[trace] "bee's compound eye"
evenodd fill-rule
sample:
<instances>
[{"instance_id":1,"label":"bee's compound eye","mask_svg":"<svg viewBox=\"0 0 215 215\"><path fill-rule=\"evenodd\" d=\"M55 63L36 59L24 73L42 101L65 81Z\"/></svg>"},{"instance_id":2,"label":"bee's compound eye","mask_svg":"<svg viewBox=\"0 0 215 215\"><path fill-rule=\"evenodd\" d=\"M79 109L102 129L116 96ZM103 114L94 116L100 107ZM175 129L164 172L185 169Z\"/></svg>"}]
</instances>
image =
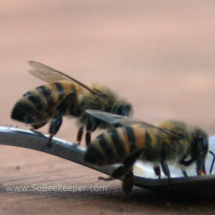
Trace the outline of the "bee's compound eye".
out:
<instances>
[{"instance_id":1,"label":"bee's compound eye","mask_svg":"<svg viewBox=\"0 0 215 215\"><path fill-rule=\"evenodd\" d=\"M115 105L112 112L116 114L118 114L122 116L127 116L128 112L127 114L127 108L123 105Z\"/></svg>"}]
</instances>

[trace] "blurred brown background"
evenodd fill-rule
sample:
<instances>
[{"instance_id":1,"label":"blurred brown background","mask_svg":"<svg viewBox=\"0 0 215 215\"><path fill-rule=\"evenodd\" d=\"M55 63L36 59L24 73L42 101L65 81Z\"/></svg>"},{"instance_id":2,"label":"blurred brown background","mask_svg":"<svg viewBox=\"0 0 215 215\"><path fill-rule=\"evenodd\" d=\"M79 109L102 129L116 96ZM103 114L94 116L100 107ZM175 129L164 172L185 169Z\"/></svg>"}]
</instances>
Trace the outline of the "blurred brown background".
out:
<instances>
[{"instance_id":1,"label":"blurred brown background","mask_svg":"<svg viewBox=\"0 0 215 215\"><path fill-rule=\"evenodd\" d=\"M92 82L102 83L120 94L132 103L135 111L134 116L149 122L164 119L176 119L202 126L211 136L215 134L214 96L215 64L215 28L214 1L151 1L137 0L133 1L113 0L66 0L26 1L22 0L12 1L2 0L0 8L0 44L1 124L14 125L25 128L25 125L10 120L10 112L15 102L27 91L45 83L26 73L29 68L26 62L30 60L38 61L64 72L88 85ZM2 211L13 214L35 210L45 213L70 213L71 211L83 214L90 206L93 214L142 212L153 213L166 213L170 211L194 212L204 210L211 207L208 200L202 201L197 207L195 199L190 207L182 198L167 200L157 194L153 194L137 189L133 191L129 200L125 202L121 201L120 183L118 181L108 183L109 192L91 193L51 193L47 192L35 193L6 193L2 187L0 196ZM98 173L67 161L37 152L9 147L1 146L0 159L1 157L0 169L3 174L1 180L3 185L22 185L46 183L75 185L80 184L97 185L106 184L97 180ZM71 141L75 140L77 130L72 120L64 120L64 124L57 136ZM157 200L152 202L145 200L149 198ZM47 126L40 131L47 132Z\"/></svg>"}]
</instances>

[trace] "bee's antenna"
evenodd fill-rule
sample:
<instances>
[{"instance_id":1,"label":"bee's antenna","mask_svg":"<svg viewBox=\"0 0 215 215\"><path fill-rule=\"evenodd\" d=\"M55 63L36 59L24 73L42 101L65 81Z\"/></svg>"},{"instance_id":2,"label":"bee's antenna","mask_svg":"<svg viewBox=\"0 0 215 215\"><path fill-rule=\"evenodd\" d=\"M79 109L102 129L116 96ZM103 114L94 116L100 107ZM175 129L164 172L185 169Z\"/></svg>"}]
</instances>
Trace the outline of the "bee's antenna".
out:
<instances>
[{"instance_id":1,"label":"bee's antenna","mask_svg":"<svg viewBox=\"0 0 215 215\"><path fill-rule=\"evenodd\" d=\"M211 175L213 168L215 160L215 154L211 151L210 150L210 154L212 154L213 158L211 165L210 172Z\"/></svg>"}]
</instances>

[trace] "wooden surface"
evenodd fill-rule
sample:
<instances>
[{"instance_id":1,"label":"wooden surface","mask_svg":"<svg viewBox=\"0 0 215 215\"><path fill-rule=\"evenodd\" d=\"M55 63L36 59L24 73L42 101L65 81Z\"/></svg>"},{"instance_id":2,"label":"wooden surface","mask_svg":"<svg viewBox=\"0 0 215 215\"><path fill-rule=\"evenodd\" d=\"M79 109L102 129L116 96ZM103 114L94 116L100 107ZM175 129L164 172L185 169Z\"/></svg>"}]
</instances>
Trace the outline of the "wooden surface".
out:
<instances>
[{"instance_id":1,"label":"wooden surface","mask_svg":"<svg viewBox=\"0 0 215 215\"><path fill-rule=\"evenodd\" d=\"M92 82L101 83L110 87L132 103L135 111L134 116L149 122L164 119L177 119L202 126L211 135L215 134L214 94L215 66L215 46L214 42L215 34L214 8L215 4L212 0L206 2L198 1L125 1L121 0L97 1L70 1L65 0L59 1L32 1L18 0L14 2L2 0L0 10L0 53L1 115L0 124L17 125L23 128L27 127L10 119L10 112L15 102L27 91L44 83L27 73L28 67L27 60L36 60L64 72L88 85ZM215 210L214 189L210 193L199 190L198 194L155 193L135 188L126 200L121 199L120 181L115 181L106 183L96 180L102 174L62 159L34 151L6 146L1 146L0 155L1 186L0 191L0 214L72 214L123 214L210 214ZM9 192L5 190L7 185L14 186L40 186L44 185L55 186L107 186L108 191L92 192L87 191L71 192L38 191L32 192ZM74 124L74 120L65 119L62 127L57 136L71 141L75 140L77 129ZM47 126L39 131L47 132Z\"/></svg>"}]
</instances>

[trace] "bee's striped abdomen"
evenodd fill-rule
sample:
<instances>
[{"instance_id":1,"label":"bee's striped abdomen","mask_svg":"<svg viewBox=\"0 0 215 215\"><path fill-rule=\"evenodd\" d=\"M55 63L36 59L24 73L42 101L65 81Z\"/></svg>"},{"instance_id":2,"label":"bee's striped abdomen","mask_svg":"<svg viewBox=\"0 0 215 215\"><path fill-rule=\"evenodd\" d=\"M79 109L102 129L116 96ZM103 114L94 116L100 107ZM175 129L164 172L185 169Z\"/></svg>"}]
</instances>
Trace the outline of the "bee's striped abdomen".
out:
<instances>
[{"instance_id":1,"label":"bee's striped abdomen","mask_svg":"<svg viewBox=\"0 0 215 215\"><path fill-rule=\"evenodd\" d=\"M71 92L76 89L74 85L70 82L66 81L58 81L60 82L56 82L41 86L38 87L24 94L22 98L16 103L12 111L11 118L28 124L40 123L41 122L48 121L53 115L56 108L67 95Z\"/></svg>"},{"instance_id":2,"label":"bee's striped abdomen","mask_svg":"<svg viewBox=\"0 0 215 215\"><path fill-rule=\"evenodd\" d=\"M54 110L55 108L55 107L59 105L59 104L72 90L73 85L70 83L55 82L48 85L42 86L36 88L34 89L38 91L41 100L43 99L46 104L46 106L45 107L49 109L51 106ZM35 97L37 93L35 91Z\"/></svg>"},{"instance_id":3,"label":"bee's striped abdomen","mask_svg":"<svg viewBox=\"0 0 215 215\"><path fill-rule=\"evenodd\" d=\"M108 165L112 164L119 163L124 159L131 153L135 151L140 148L144 147L145 143L145 139L146 133L145 129L139 126L126 126L124 127L120 127L115 129L107 130L109 131L103 133L96 138L89 146L84 157L85 161L93 164L102 165Z\"/></svg>"}]
</instances>

